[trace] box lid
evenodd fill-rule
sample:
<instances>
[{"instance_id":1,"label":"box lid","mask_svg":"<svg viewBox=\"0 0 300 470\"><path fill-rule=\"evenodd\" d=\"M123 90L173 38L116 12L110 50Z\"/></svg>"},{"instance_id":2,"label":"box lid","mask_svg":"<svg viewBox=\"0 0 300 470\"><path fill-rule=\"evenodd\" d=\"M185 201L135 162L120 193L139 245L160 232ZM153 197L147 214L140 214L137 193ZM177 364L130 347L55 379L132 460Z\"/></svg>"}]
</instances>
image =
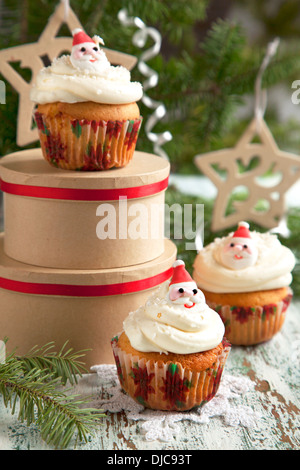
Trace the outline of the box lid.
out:
<instances>
[{"instance_id":1,"label":"box lid","mask_svg":"<svg viewBox=\"0 0 300 470\"><path fill-rule=\"evenodd\" d=\"M111 169L106 171L92 172L68 171L50 166L43 158L41 149L31 149L10 154L0 159L0 167L1 189L5 192L26 196L56 199L89 200L107 200L118 199L121 195L129 198L140 197L155 194L167 188L170 165L168 161L156 155L136 151L132 160L126 167ZM64 189L70 190L68 193Z\"/></svg>"},{"instance_id":2,"label":"box lid","mask_svg":"<svg viewBox=\"0 0 300 470\"><path fill-rule=\"evenodd\" d=\"M172 265L176 257L176 247L172 241L165 239L165 251L161 256L147 263L114 269L90 270L78 270L54 269L39 267L21 263L12 259L5 255L3 248L4 242L4 234L0 234L0 288L22 293L28 293L40 295L54 295L78 297L93 297L125 294L152 288L171 278L172 274Z\"/></svg>"}]
</instances>

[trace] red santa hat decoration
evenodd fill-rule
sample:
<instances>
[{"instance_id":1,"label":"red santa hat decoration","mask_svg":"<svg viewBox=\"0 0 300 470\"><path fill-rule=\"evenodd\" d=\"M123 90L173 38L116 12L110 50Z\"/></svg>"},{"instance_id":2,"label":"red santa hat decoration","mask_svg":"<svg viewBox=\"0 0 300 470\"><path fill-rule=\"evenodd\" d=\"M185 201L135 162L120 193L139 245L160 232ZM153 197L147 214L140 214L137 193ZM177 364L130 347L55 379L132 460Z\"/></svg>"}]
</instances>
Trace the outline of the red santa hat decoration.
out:
<instances>
[{"instance_id":1,"label":"red santa hat decoration","mask_svg":"<svg viewBox=\"0 0 300 470\"><path fill-rule=\"evenodd\" d=\"M100 43L100 44L104 45L104 42L102 38L98 36L93 36L93 38L92 38L85 33L82 29L78 28L76 28L76 29L72 31L73 39L72 47L73 46L79 46L84 47L90 45L90 43L96 44L96 45Z\"/></svg>"},{"instance_id":2,"label":"red santa hat decoration","mask_svg":"<svg viewBox=\"0 0 300 470\"><path fill-rule=\"evenodd\" d=\"M178 286L182 287L186 287L195 288L195 282L187 271L185 267L185 263L181 260L177 260L173 265L173 275L169 286L173 288Z\"/></svg>"},{"instance_id":3,"label":"red santa hat decoration","mask_svg":"<svg viewBox=\"0 0 300 470\"><path fill-rule=\"evenodd\" d=\"M251 238L251 236L249 228L249 224L247 222L241 221L243 222L239 222L237 230L234 233L232 238L235 239L247 239Z\"/></svg>"}]
</instances>

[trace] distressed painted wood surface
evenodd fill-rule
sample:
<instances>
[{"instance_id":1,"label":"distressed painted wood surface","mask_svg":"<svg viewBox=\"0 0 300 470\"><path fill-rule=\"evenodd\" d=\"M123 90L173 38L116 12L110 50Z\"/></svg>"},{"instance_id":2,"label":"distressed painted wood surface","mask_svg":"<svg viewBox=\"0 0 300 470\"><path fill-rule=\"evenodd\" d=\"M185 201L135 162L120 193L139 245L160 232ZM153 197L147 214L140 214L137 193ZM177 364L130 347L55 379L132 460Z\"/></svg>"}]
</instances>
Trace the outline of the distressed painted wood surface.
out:
<instances>
[{"instance_id":1,"label":"distressed painted wood surface","mask_svg":"<svg viewBox=\"0 0 300 470\"><path fill-rule=\"evenodd\" d=\"M91 450L173 450L245 450L249 449L262 450L300 450L300 395L299 391L300 381L299 361L300 357L300 302L294 302L290 309L284 326L281 332L269 342L255 347L233 347L226 365L226 373L233 375L249 377L254 384L254 389L243 396L235 399L235 404L249 406L261 415L255 426L250 428L226 426L222 418L213 417L208 424L199 424L188 422L180 422L181 432L172 442L164 443L156 441L148 443L141 433L139 422L128 421L124 413L108 414L95 437L91 437L87 444L80 445L78 449ZM40 439L37 429L33 425L29 428L24 424L19 423L1 403L0 408L0 450L29 449L49 449ZM83 377L75 390L92 396L96 399L102 395L102 379L95 374L90 374Z\"/></svg>"}]
</instances>

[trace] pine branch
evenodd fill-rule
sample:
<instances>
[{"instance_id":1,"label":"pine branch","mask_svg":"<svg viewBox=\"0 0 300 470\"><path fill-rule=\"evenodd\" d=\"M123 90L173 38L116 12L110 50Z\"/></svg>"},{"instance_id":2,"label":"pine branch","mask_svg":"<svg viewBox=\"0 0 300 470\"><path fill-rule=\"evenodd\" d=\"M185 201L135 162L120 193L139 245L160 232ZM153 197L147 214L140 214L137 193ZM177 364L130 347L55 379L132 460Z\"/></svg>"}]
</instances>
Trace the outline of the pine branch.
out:
<instances>
[{"instance_id":1,"label":"pine branch","mask_svg":"<svg viewBox=\"0 0 300 470\"><path fill-rule=\"evenodd\" d=\"M207 101L198 130L203 139L204 147L210 143L213 137L220 137L228 116L232 114L232 105L235 101L233 95L223 93L223 84L225 80L235 74L236 65L240 63L245 39L238 25L232 25L231 23L219 20L213 26L206 39L203 44L204 60L207 72L207 79L210 84L212 92Z\"/></svg>"},{"instance_id":2,"label":"pine branch","mask_svg":"<svg viewBox=\"0 0 300 470\"><path fill-rule=\"evenodd\" d=\"M65 375L64 367L67 367L61 354L62 376L59 376L59 369L54 368L54 372L47 370L41 371L42 358L30 362L17 358L13 352L6 358L6 362L0 365L0 391L5 407L10 408L12 414L18 413L18 420L29 425L34 424L38 426L43 440L48 444L57 448L67 448L75 436L75 444L82 441L87 442L89 434L94 432L104 415L98 410L86 407L91 397L83 397L71 393L71 389L64 389L60 387L62 379ZM77 366L73 365L69 350L66 355L69 362L75 370ZM49 355L49 345L38 351L44 350ZM39 367L32 367L36 362ZM51 361L55 354L51 353Z\"/></svg>"},{"instance_id":3,"label":"pine branch","mask_svg":"<svg viewBox=\"0 0 300 470\"><path fill-rule=\"evenodd\" d=\"M240 63L245 43L245 36L241 28L238 24L234 24L230 22L219 19L212 26L202 46L208 77L212 82L222 85L224 79L235 74L236 65Z\"/></svg>"}]
</instances>

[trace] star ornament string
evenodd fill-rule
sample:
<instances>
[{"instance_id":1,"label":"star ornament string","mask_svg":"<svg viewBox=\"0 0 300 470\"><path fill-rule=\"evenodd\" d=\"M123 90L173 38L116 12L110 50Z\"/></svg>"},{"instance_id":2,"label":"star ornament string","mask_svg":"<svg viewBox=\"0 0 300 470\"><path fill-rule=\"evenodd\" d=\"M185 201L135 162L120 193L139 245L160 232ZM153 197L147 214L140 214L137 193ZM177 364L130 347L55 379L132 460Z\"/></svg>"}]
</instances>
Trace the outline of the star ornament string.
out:
<instances>
[{"instance_id":1,"label":"star ornament string","mask_svg":"<svg viewBox=\"0 0 300 470\"><path fill-rule=\"evenodd\" d=\"M262 80L263 74L269 64L271 59L276 53L280 42L280 38L275 38L272 42L268 44L267 51L258 73L255 84L255 104L254 113L257 124L257 128L258 134L260 129L260 123L264 117L265 112L267 104L267 93L265 89L262 89Z\"/></svg>"},{"instance_id":2,"label":"star ornament string","mask_svg":"<svg viewBox=\"0 0 300 470\"><path fill-rule=\"evenodd\" d=\"M61 0L61 1L64 5L64 21L67 21L68 20L70 5L70 0Z\"/></svg>"},{"instance_id":3,"label":"star ornament string","mask_svg":"<svg viewBox=\"0 0 300 470\"><path fill-rule=\"evenodd\" d=\"M123 9L118 12L118 18L123 26L134 26L139 29L134 35L132 39L133 44L140 48L144 47L149 36L154 40L154 45L141 54L137 66L139 70L146 79L143 83L144 93L142 101L148 108L154 110L153 114L148 119L145 125L145 131L148 138L153 144L154 152L165 159L169 160L167 153L161 148L164 144L172 140L172 134L168 131L161 133L155 133L152 131L155 126L166 114L166 109L163 103L154 100L144 92L157 86L159 79L158 73L149 67L146 62L160 53L161 45L161 35L155 28L147 27L141 19L137 17L128 17L127 10Z\"/></svg>"}]
</instances>

